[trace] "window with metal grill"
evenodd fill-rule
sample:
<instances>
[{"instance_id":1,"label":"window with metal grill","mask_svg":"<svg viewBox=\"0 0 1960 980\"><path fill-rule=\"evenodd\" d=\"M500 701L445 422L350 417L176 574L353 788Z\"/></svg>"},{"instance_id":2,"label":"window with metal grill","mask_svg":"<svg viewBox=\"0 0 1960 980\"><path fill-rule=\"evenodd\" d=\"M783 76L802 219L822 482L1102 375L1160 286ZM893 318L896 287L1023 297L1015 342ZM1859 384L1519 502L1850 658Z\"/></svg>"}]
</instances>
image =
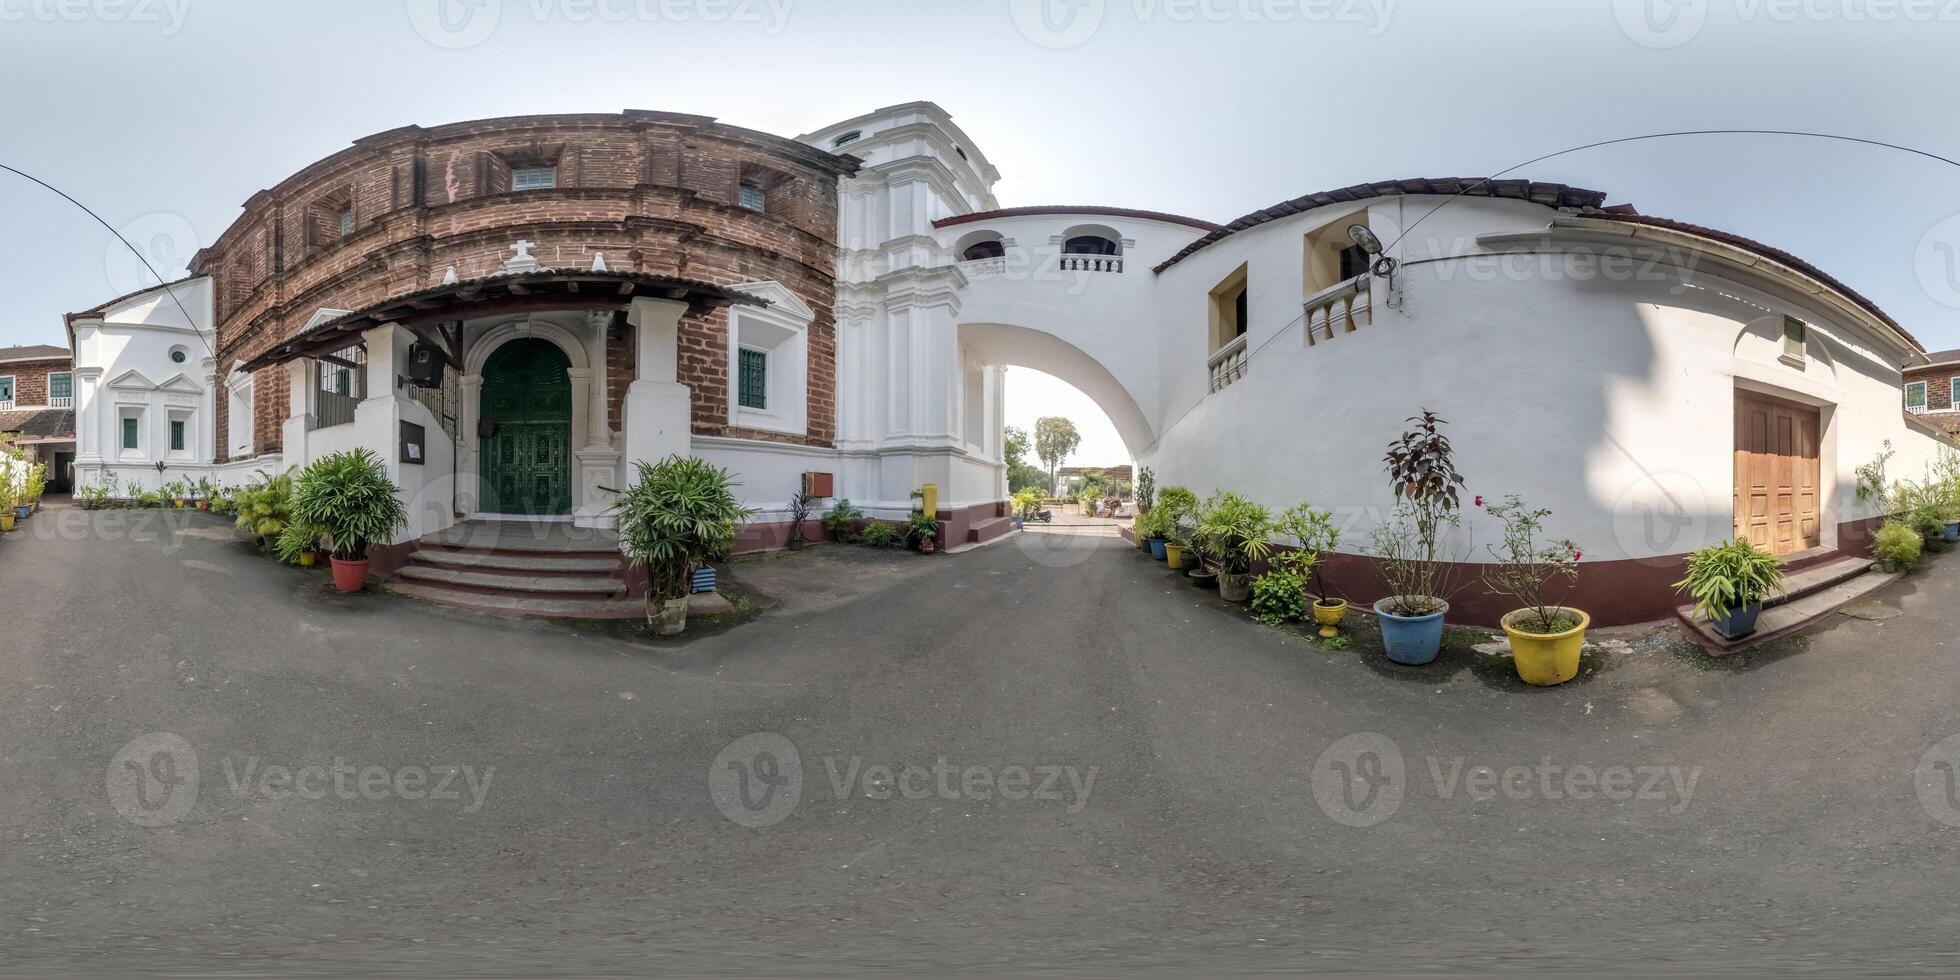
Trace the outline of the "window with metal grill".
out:
<instances>
[{"instance_id":1,"label":"window with metal grill","mask_svg":"<svg viewBox=\"0 0 1960 980\"><path fill-rule=\"evenodd\" d=\"M744 408L767 409L767 374L768 356L765 352L742 347L739 351L738 386L739 405Z\"/></svg>"}]
</instances>

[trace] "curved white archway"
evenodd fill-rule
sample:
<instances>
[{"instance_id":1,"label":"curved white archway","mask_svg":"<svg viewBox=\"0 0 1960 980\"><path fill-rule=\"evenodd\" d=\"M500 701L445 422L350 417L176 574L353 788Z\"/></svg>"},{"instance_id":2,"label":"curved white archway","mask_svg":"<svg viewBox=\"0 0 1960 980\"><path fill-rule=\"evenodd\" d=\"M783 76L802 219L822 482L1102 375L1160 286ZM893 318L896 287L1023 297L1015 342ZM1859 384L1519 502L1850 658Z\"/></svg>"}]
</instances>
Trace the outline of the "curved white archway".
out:
<instances>
[{"instance_id":1,"label":"curved white archway","mask_svg":"<svg viewBox=\"0 0 1960 980\"><path fill-rule=\"evenodd\" d=\"M548 340L567 353L573 371L589 369L589 359L584 345L571 331L544 320L524 319L505 324L487 331L472 342L465 356L467 375L480 376L490 356L502 345L516 339L532 337Z\"/></svg>"},{"instance_id":2,"label":"curved white archway","mask_svg":"<svg viewBox=\"0 0 1960 980\"><path fill-rule=\"evenodd\" d=\"M1147 418L1132 395L1102 363L1080 349L1050 333L1021 326L983 323L959 326L959 343L975 357L986 364L1025 368L1047 374L1072 385L1091 399L1108 417L1134 460L1156 441Z\"/></svg>"}]
</instances>

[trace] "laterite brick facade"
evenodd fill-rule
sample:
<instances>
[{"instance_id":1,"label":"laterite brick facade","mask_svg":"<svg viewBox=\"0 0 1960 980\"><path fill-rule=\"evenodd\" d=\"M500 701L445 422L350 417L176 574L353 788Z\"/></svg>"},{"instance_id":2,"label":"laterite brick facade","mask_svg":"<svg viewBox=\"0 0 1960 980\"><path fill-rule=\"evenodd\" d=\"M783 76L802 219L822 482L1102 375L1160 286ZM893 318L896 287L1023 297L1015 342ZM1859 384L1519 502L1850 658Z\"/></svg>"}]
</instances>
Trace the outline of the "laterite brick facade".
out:
<instances>
[{"instance_id":1,"label":"laterite brick facade","mask_svg":"<svg viewBox=\"0 0 1960 980\"><path fill-rule=\"evenodd\" d=\"M451 267L464 281L494 275L511 256L513 241L530 240L535 257L548 268L586 269L600 252L612 271L679 276L723 285L774 279L795 293L817 313L808 331L808 428L803 437L730 429L726 313L683 320L678 381L691 387L694 432L830 446L835 438L835 293L838 177L853 172L855 162L788 139L720 124L709 117L631 110L619 115L567 115L503 118L426 128L409 127L371 136L252 197L237 222L192 261L192 271L213 277L219 364L224 371L301 332L320 310L357 310L438 284ZM277 451L289 400L287 372L275 366L254 377L254 453ZM633 372L632 330L619 329L608 343L608 393L615 420ZM556 188L513 191L514 170L555 166ZM744 182L763 188L767 205L759 212L740 204ZM218 401L216 430L228 431L227 405ZM343 236L343 215L351 215L351 230Z\"/></svg>"}]
</instances>

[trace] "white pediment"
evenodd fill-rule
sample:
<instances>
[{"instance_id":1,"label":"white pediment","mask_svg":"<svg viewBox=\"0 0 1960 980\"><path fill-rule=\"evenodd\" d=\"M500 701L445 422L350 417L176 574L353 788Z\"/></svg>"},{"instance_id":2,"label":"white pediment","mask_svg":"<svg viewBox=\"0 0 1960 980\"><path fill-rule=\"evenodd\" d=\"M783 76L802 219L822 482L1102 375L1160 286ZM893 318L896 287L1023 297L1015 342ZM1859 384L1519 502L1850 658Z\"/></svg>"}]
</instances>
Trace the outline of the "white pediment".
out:
<instances>
[{"instance_id":1,"label":"white pediment","mask_svg":"<svg viewBox=\"0 0 1960 980\"><path fill-rule=\"evenodd\" d=\"M136 370L130 370L110 381L108 387L118 389L129 389L152 390L158 388L155 383Z\"/></svg>"},{"instance_id":2,"label":"white pediment","mask_svg":"<svg viewBox=\"0 0 1960 980\"><path fill-rule=\"evenodd\" d=\"M795 294L781 283L772 280L732 285L727 288L766 300L771 304L770 309L806 322L814 318L814 311Z\"/></svg>"},{"instance_id":3,"label":"white pediment","mask_svg":"<svg viewBox=\"0 0 1960 980\"><path fill-rule=\"evenodd\" d=\"M321 308L314 313L302 330L310 330L320 325L351 314L354 311L328 308Z\"/></svg>"},{"instance_id":4,"label":"white pediment","mask_svg":"<svg viewBox=\"0 0 1960 980\"><path fill-rule=\"evenodd\" d=\"M184 374L178 374L157 387L160 391L190 394L201 394L205 389Z\"/></svg>"}]
</instances>

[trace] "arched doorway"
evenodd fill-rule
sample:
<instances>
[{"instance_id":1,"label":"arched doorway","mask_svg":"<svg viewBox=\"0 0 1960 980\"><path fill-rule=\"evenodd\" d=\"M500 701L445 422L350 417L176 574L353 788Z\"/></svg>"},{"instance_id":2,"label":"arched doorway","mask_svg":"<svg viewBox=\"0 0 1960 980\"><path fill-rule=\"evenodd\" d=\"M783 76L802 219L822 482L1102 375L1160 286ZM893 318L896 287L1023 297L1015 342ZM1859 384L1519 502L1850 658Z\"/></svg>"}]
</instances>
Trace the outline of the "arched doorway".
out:
<instances>
[{"instance_id":1,"label":"arched doorway","mask_svg":"<svg viewBox=\"0 0 1960 980\"><path fill-rule=\"evenodd\" d=\"M547 339L517 338L496 349L484 364L478 419L480 462L481 511L492 515L569 516L573 505L571 484L573 389L569 375L570 361L565 352Z\"/></svg>"}]
</instances>

